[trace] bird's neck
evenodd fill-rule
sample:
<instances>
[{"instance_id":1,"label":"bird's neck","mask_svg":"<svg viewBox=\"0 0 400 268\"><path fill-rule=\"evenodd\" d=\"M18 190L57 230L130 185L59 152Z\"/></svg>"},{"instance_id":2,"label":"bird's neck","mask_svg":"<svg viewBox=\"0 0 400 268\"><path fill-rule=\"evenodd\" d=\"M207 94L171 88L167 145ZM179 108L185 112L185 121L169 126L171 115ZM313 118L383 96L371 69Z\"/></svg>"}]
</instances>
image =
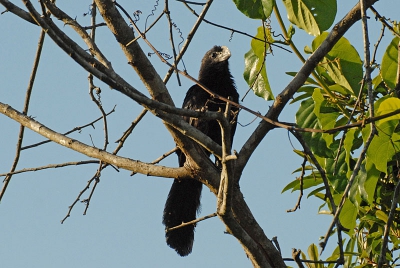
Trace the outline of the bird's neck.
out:
<instances>
[{"instance_id":1,"label":"bird's neck","mask_svg":"<svg viewBox=\"0 0 400 268\"><path fill-rule=\"evenodd\" d=\"M208 88L216 93L221 94L225 92L230 91L233 86L234 88L234 81L228 69L227 71L221 72L222 71L216 72L200 72L199 77L199 82Z\"/></svg>"}]
</instances>

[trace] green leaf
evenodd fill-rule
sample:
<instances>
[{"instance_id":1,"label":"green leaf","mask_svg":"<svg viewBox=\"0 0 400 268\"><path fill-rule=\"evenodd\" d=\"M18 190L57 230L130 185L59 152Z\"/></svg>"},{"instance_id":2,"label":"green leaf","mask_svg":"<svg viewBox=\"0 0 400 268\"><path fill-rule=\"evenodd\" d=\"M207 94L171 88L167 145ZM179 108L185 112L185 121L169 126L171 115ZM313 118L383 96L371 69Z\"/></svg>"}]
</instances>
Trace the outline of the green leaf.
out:
<instances>
[{"instance_id":1,"label":"green leaf","mask_svg":"<svg viewBox=\"0 0 400 268\"><path fill-rule=\"evenodd\" d=\"M314 261L318 261L319 259L318 247L314 244L311 244L308 248L307 252L308 250L309 259ZM323 268L323 265L318 263L310 263L307 265L311 268Z\"/></svg>"},{"instance_id":2,"label":"green leaf","mask_svg":"<svg viewBox=\"0 0 400 268\"><path fill-rule=\"evenodd\" d=\"M319 86L319 83L317 82L313 79L309 77L305 80L307 81L303 84L312 84L318 86ZM286 72L287 75L294 77L297 75L297 72Z\"/></svg>"},{"instance_id":3,"label":"green leaf","mask_svg":"<svg viewBox=\"0 0 400 268\"><path fill-rule=\"evenodd\" d=\"M296 123L299 127L304 128L308 128L321 129L321 126L317 117L314 112L314 107L315 105L313 99L308 99L300 103L300 107L296 114ZM310 148L316 156L328 157L331 155L331 151L328 149L327 144L321 133L313 132L307 132L302 134L305 141L310 147Z\"/></svg>"},{"instance_id":4,"label":"green leaf","mask_svg":"<svg viewBox=\"0 0 400 268\"><path fill-rule=\"evenodd\" d=\"M321 127L323 130L334 128L335 126L336 119L339 117L339 113L334 110L336 109L331 106L327 106L327 103L322 93L320 88L316 88L313 93L312 97L315 103L314 112L318 119ZM325 133L322 133L322 138L325 140L328 147L332 144L333 140L333 135Z\"/></svg>"},{"instance_id":5,"label":"green leaf","mask_svg":"<svg viewBox=\"0 0 400 268\"><path fill-rule=\"evenodd\" d=\"M291 104L304 99L309 98L311 97L315 89L315 87L307 86L303 86L296 92L301 94L296 96L290 103L292 103Z\"/></svg>"},{"instance_id":6,"label":"green leaf","mask_svg":"<svg viewBox=\"0 0 400 268\"><path fill-rule=\"evenodd\" d=\"M387 223L388 219L388 215L383 212L384 211L378 210L376 212L376 217L386 223Z\"/></svg>"},{"instance_id":7,"label":"green leaf","mask_svg":"<svg viewBox=\"0 0 400 268\"><path fill-rule=\"evenodd\" d=\"M342 37L321 62L317 71L322 75L321 67L325 70L325 75L327 75L336 83L344 87L355 96L357 96L360 89L360 81L362 80L363 72L362 61L357 51L346 38ZM313 51L315 51L327 37L328 33L324 32L313 40L312 45Z\"/></svg>"},{"instance_id":8,"label":"green leaf","mask_svg":"<svg viewBox=\"0 0 400 268\"><path fill-rule=\"evenodd\" d=\"M261 97L268 101L274 99L272 91L270 87L265 67L266 63L265 59L266 51L268 50L269 44L252 38L251 44L251 48L245 55L245 68L243 76L245 80L248 84L253 90L257 96ZM273 40L268 29L266 29L263 27L259 27L256 37L260 39L264 40L265 36L269 42L272 42Z\"/></svg>"},{"instance_id":9,"label":"green leaf","mask_svg":"<svg viewBox=\"0 0 400 268\"><path fill-rule=\"evenodd\" d=\"M387 96L382 98L375 103L375 116L383 115L400 109L400 99L395 97ZM395 115L389 117L380 120L376 122L379 125L391 120L400 120L400 114Z\"/></svg>"},{"instance_id":10,"label":"green leaf","mask_svg":"<svg viewBox=\"0 0 400 268\"><path fill-rule=\"evenodd\" d=\"M348 182L347 175L348 167L345 160L346 155L345 150L341 150L338 158L334 159L333 157L325 159L325 165L326 175L333 189L337 193L342 193L346 187ZM336 154L338 149L339 141L335 141L331 147L335 147L331 150Z\"/></svg>"},{"instance_id":11,"label":"green leaf","mask_svg":"<svg viewBox=\"0 0 400 268\"><path fill-rule=\"evenodd\" d=\"M346 134L344 141L343 146L345 150L346 155L345 156L345 160L348 167L347 177L350 177L352 170L350 164L350 160L352 159L351 155L354 141L357 136L358 136L359 132L359 130L357 129L350 129Z\"/></svg>"},{"instance_id":12,"label":"green leaf","mask_svg":"<svg viewBox=\"0 0 400 268\"><path fill-rule=\"evenodd\" d=\"M335 92L339 93L343 95L349 95L353 93L346 88L338 84L333 84L335 85L330 85L329 88L331 92Z\"/></svg>"},{"instance_id":13,"label":"green leaf","mask_svg":"<svg viewBox=\"0 0 400 268\"><path fill-rule=\"evenodd\" d=\"M378 131L378 135L375 135L367 151L367 156L375 165L378 170L382 172L387 173L387 162L392 159L392 158L399 149L399 144L394 142L393 140L399 140L400 136L399 134L394 132L395 129L398 123L398 121L391 120L393 121L388 121L383 123L379 125Z\"/></svg>"},{"instance_id":14,"label":"green leaf","mask_svg":"<svg viewBox=\"0 0 400 268\"><path fill-rule=\"evenodd\" d=\"M395 37L387 48L384 55L383 56L381 66L381 74L383 79L387 85L391 89L395 88L397 78L398 60L398 46L400 39L397 37Z\"/></svg>"},{"instance_id":15,"label":"green leaf","mask_svg":"<svg viewBox=\"0 0 400 268\"><path fill-rule=\"evenodd\" d=\"M345 251L350 253L353 252L356 244L357 240L356 238L351 238L346 245ZM354 254L346 254L349 256L345 259L346 261L346 266L344 267L352 267L352 263L353 255L356 255Z\"/></svg>"},{"instance_id":16,"label":"green leaf","mask_svg":"<svg viewBox=\"0 0 400 268\"><path fill-rule=\"evenodd\" d=\"M399 141L400 135L396 129L399 123L400 115L398 114L380 120L376 122L378 134L373 139L367 151L366 162L367 160L367 166L375 165L376 169L387 174L387 162L391 160L400 147ZM400 109L400 100L397 98L389 96L385 96L376 101L375 106L375 116L383 115L396 110ZM364 143L370 132L370 125L367 125L362 131ZM375 176L373 180L376 180Z\"/></svg>"},{"instance_id":17,"label":"green leaf","mask_svg":"<svg viewBox=\"0 0 400 268\"><path fill-rule=\"evenodd\" d=\"M290 22L294 24L300 28L304 30L309 34L317 36L322 32L328 29L332 24L336 15L337 7L336 0L283 0L287 11Z\"/></svg>"},{"instance_id":18,"label":"green leaf","mask_svg":"<svg viewBox=\"0 0 400 268\"><path fill-rule=\"evenodd\" d=\"M303 190L319 185L324 181L318 176L318 177L315 175L308 175L303 178ZM281 193L282 193L290 189L292 189L292 192L298 190L300 190L300 181L301 180L297 179L287 184L289 185L285 186Z\"/></svg>"},{"instance_id":19,"label":"green leaf","mask_svg":"<svg viewBox=\"0 0 400 268\"><path fill-rule=\"evenodd\" d=\"M358 212L358 211L355 205L348 199L347 199L344 204L340 214L339 217L340 222L345 228L350 230L349 231L348 233L350 236L353 232L354 234L354 229L356 225L356 220ZM359 203L360 199L358 196L357 200Z\"/></svg>"},{"instance_id":20,"label":"green leaf","mask_svg":"<svg viewBox=\"0 0 400 268\"><path fill-rule=\"evenodd\" d=\"M364 200L368 201L369 204L372 204L374 201L374 196L377 185L377 183L380 177L380 171L376 169L375 165L372 164L374 163L369 163L366 158L366 160L364 160L367 177L365 182L364 183L364 187L366 194L366 196L361 196Z\"/></svg>"},{"instance_id":21,"label":"green leaf","mask_svg":"<svg viewBox=\"0 0 400 268\"><path fill-rule=\"evenodd\" d=\"M321 192L325 192L326 188L325 190L325 186L323 186L318 188L317 188L309 193L307 196L308 199L310 196L316 195Z\"/></svg>"},{"instance_id":22,"label":"green leaf","mask_svg":"<svg viewBox=\"0 0 400 268\"><path fill-rule=\"evenodd\" d=\"M367 178L367 174L366 169L364 163L366 161L364 161L357 175L356 176L354 181L350 189L349 198L352 203L359 209L359 205L360 197L365 200L368 200L368 195L365 189L364 184Z\"/></svg>"},{"instance_id":23,"label":"green leaf","mask_svg":"<svg viewBox=\"0 0 400 268\"><path fill-rule=\"evenodd\" d=\"M253 0L233 0L233 1L236 5L238 10L248 17L254 19L259 19L264 20L268 18L272 12L275 2L274 0L263 0L259 1Z\"/></svg>"}]
</instances>

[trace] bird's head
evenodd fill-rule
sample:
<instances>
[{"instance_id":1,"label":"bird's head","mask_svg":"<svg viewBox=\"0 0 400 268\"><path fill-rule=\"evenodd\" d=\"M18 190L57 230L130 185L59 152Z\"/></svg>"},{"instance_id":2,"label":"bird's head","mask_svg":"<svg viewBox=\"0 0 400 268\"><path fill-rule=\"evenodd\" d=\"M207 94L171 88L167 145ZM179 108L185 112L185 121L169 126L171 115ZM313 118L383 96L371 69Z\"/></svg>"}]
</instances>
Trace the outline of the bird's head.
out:
<instances>
[{"instance_id":1,"label":"bird's head","mask_svg":"<svg viewBox=\"0 0 400 268\"><path fill-rule=\"evenodd\" d=\"M218 76L224 74L228 72L229 74L228 59L230 58L231 54L230 50L225 46L214 46L213 48L206 52L202 60L202 63L200 68L199 77L200 81L203 77Z\"/></svg>"}]
</instances>

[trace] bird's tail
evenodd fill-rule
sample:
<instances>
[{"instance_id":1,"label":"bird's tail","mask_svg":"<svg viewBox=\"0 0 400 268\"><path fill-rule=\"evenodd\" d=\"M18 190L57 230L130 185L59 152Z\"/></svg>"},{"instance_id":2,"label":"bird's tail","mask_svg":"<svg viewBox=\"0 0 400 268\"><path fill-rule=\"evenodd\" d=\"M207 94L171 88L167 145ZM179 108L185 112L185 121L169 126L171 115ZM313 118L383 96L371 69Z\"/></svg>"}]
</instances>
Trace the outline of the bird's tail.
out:
<instances>
[{"instance_id":1,"label":"bird's tail","mask_svg":"<svg viewBox=\"0 0 400 268\"><path fill-rule=\"evenodd\" d=\"M188 222L196 219L197 212L200 207L200 201L202 186L201 182L190 179L185 179L181 180L175 179L169 193L165 206L163 216L163 223L166 228L176 227L184 222ZM193 224L167 232L166 233L166 243L172 248L181 256L186 256L191 253L194 239L194 232L195 224Z\"/></svg>"}]
</instances>

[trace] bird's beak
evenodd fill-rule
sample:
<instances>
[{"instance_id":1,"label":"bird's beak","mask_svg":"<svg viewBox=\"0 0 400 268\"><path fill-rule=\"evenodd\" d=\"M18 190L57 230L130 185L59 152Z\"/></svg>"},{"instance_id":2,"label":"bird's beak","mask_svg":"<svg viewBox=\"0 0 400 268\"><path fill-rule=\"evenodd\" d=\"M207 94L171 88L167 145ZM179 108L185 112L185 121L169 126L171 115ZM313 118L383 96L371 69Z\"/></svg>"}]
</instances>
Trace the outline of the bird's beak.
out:
<instances>
[{"instance_id":1,"label":"bird's beak","mask_svg":"<svg viewBox=\"0 0 400 268\"><path fill-rule=\"evenodd\" d=\"M221 46L222 50L220 60L221 58L221 62L224 61L228 60L230 58L231 54L230 49L229 51L228 47L225 46Z\"/></svg>"}]
</instances>

